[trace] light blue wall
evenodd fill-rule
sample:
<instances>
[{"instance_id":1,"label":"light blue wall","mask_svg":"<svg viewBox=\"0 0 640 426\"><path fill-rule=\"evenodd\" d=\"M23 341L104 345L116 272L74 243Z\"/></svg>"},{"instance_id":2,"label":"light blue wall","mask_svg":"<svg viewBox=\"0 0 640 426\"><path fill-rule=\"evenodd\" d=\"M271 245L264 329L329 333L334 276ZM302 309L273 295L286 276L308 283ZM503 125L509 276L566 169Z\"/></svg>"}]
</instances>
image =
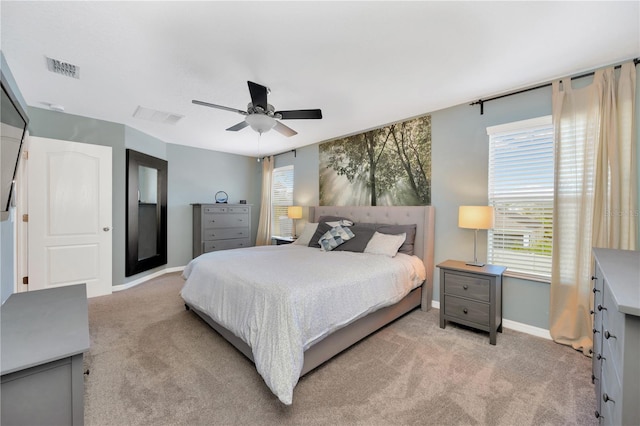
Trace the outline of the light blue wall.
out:
<instances>
[{"instance_id":1,"label":"light blue wall","mask_svg":"<svg viewBox=\"0 0 640 426\"><path fill-rule=\"evenodd\" d=\"M488 201L488 139L486 128L494 125L543 116L551 114L551 87L533 91L489 102L484 105L484 115L480 114L480 106L461 105L432 113L432 201L436 208L435 261L436 265L448 259L467 260L473 258L473 244L474 232L459 228L457 222L459 205L486 205ZM548 329L549 284L506 277L503 284L503 314L506 319ZM486 260L486 232L479 231L478 257ZM440 300L439 272L434 273L434 299Z\"/></svg>"},{"instance_id":2,"label":"light blue wall","mask_svg":"<svg viewBox=\"0 0 640 426\"><path fill-rule=\"evenodd\" d=\"M192 203L215 203L214 194L221 190L228 194L230 203L238 203L241 199L252 205L252 240L254 244L259 214L260 196L260 181L256 159L251 157L223 153L171 144L167 144L167 157L169 162L168 179L168 217L170 225L168 232L168 267L184 266L192 259Z\"/></svg>"},{"instance_id":3,"label":"light blue wall","mask_svg":"<svg viewBox=\"0 0 640 426\"><path fill-rule=\"evenodd\" d=\"M258 181L256 162L253 158L170 144L132 128L120 124L37 108L29 108L31 135L101 145L111 146L113 158L113 252L112 264L113 286L128 283L165 268L186 265L191 258L192 242L190 203L214 202L215 191L224 190L230 195L230 202L246 199L249 204L259 205L260 188L255 186ZM125 233L126 153L127 147L168 161L168 265L125 278ZM258 214L254 210L254 238Z\"/></svg>"}]
</instances>

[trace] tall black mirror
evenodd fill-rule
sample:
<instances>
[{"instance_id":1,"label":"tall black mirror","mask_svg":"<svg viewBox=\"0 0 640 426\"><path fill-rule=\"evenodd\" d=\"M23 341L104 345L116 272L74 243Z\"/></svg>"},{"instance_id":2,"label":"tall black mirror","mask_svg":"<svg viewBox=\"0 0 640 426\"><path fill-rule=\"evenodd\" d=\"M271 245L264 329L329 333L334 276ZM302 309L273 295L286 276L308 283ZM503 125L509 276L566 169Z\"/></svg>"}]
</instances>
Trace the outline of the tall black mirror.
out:
<instances>
[{"instance_id":1,"label":"tall black mirror","mask_svg":"<svg viewBox=\"0 0 640 426\"><path fill-rule=\"evenodd\" d=\"M125 276L129 276L163 265L167 263L167 175L168 165L166 161L129 149L125 152L127 156L127 169L126 178L127 182L126 235L126 269Z\"/></svg>"}]
</instances>

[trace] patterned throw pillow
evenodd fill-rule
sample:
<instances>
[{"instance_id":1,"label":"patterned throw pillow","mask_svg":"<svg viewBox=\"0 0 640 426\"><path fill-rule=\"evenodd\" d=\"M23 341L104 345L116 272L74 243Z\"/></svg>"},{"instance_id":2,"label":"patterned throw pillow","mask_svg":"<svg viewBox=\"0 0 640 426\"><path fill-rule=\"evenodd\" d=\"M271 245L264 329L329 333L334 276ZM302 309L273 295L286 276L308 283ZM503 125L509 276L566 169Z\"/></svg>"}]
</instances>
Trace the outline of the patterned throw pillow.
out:
<instances>
[{"instance_id":1,"label":"patterned throw pillow","mask_svg":"<svg viewBox=\"0 0 640 426\"><path fill-rule=\"evenodd\" d=\"M320 249L323 251L330 251L349 240L355 236L353 232L347 227L338 225L332 228L328 231L319 239Z\"/></svg>"}]
</instances>

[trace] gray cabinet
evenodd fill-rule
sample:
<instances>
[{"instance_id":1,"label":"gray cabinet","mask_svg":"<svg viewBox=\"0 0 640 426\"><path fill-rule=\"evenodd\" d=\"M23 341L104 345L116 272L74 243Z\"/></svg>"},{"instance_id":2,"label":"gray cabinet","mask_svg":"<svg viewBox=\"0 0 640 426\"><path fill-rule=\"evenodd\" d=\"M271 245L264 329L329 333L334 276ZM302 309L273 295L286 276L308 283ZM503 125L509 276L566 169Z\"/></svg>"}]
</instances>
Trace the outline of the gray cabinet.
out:
<instances>
[{"instance_id":1,"label":"gray cabinet","mask_svg":"<svg viewBox=\"0 0 640 426\"><path fill-rule=\"evenodd\" d=\"M460 261L448 260L437 265L440 269L440 327L444 329L447 320L489 332L490 344L496 345L497 332L502 330L502 275L506 268L502 266L492 265L486 265L482 267L470 266Z\"/></svg>"},{"instance_id":2,"label":"gray cabinet","mask_svg":"<svg viewBox=\"0 0 640 426\"><path fill-rule=\"evenodd\" d=\"M193 258L205 253L213 251L247 247L251 246L251 205L215 204L193 204Z\"/></svg>"},{"instance_id":3,"label":"gray cabinet","mask_svg":"<svg viewBox=\"0 0 640 426\"><path fill-rule=\"evenodd\" d=\"M592 380L595 386L596 400L596 410L595 415L603 425L640 425L640 251L604 249L595 248L593 251L595 259L593 282L594 304L593 313L593 345Z\"/></svg>"},{"instance_id":4,"label":"gray cabinet","mask_svg":"<svg viewBox=\"0 0 640 426\"><path fill-rule=\"evenodd\" d=\"M1 415L0 424L7 425L82 425L84 421L84 399L83 353L89 349L88 315L86 289L85 284L12 294L0 309L2 321L1 326L2 343L1 348Z\"/></svg>"}]
</instances>

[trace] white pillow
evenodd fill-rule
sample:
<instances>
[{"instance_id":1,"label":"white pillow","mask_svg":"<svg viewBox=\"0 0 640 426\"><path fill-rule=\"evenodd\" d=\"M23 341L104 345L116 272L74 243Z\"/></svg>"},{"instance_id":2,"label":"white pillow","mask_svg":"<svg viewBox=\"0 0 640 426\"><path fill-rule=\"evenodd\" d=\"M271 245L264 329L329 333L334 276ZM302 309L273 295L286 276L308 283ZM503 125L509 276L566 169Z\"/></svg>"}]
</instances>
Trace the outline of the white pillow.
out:
<instances>
[{"instance_id":1,"label":"white pillow","mask_svg":"<svg viewBox=\"0 0 640 426\"><path fill-rule=\"evenodd\" d=\"M364 253L385 255L390 257L394 257L406 239L406 232L398 235L383 234L376 231L373 236L365 248Z\"/></svg>"},{"instance_id":2,"label":"white pillow","mask_svg":"<svg viewBox=\"0 0 640 426\"><path fill-rule=\"evenodd\" d=\"M308 245L318 226L318 223L306 223L303 230L302 234L292 243L294 244L308 246Z\"/></svg>"}]
</instances>

